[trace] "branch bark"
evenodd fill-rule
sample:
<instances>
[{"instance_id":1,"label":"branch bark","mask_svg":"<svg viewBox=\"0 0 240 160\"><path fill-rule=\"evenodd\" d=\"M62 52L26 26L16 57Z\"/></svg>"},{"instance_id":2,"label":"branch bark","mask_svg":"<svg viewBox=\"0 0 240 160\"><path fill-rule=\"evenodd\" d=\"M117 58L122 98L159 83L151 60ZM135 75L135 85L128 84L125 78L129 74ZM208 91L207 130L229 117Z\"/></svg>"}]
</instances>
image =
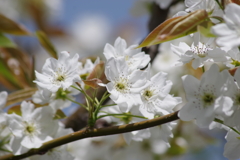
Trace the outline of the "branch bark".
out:
<instances>
[{"instance_id":1,"label":"branch bark","mask_svg":"<svg viewBox=\"0 0 240 160\"><path fill-rule=\"evenodd\" d=\"M178 111L175 112L161 117L160 117L153 119L139 122L131 124L127 124L125 125L102 128L96 129L98 128L87 128L67 135L47 142L45 143L39 148L29 150L28 152L21 155L14 156L13 154L10 154L0 157L0 160L17 160L21 159L35 155L45 153L49 150L56 147L72 142L78 140L91 137L96 137L110 135L124 133L148 128L160 125L177 120L179 119L178 115Z\"/></svg>"}]
</instances>

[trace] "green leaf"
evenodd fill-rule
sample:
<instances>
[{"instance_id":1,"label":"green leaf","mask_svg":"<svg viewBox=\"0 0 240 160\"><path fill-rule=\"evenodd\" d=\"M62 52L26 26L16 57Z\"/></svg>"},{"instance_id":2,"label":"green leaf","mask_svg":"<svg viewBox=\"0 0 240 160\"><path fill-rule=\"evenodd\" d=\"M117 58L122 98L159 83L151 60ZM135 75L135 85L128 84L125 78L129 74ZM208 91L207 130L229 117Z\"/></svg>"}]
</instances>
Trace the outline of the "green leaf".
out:
<instances>
[{"instance_id":1,"label":"green leaf","mask_svg":"<svg viewBox=\"0 0 240 160\"><path fill-rule=\"evenodd\" d=\"M1 33L0 34L0 47L4 47L15 48L16 46L12 41Z\"/></svg>"},{"instance_id":2,"label":"green leaf","mask_svg":"<svg viewBox=\"0 0 240 160\"><path fill-rule=\"evenodd\" d=\"M21 88L19 85L19 83L16 78L15 76L11 71L6 64L6 62L5 64L1 58L0 59L0 69L1 67L0 74L1 78L3 78L9 82L14 86L17 88Z\"/></svg>"},{"instance_id":3,"label":"green leaf","mask_svg":"<svg viewBox=\"0 0 240 160\"><path fill-rule=\"evenodd\" d=\"M37 37L39 41L43 48L45 48L46 51L53 57L57 59L57 53L53 45L45 33L41 31L37 31L36 34Z\"/></svg>"},{"instance_id":4,"label":"green leaf","mask_svg":"<svg viewBox=\"0 0 240 160\"><path fill-rule=\"evenodd\" d=\"M0 15L0 32L1 32L17 35L28 35L31 33L24 28L26 27L21 26L23 25L18 24L10 19L1 14Z\"/></svg>"},{"instance_id":5,"label":"green leaf","mask_svg":"<svg viewBox=\"0 0 240 160\"><path fill-rule=\"evenodd\" d=\"M53 119L63 119L67 117L62 110L58 109L56 112L56 113Z\"/></svg>"},{"instance_id":6,"label":"green leaf","mask_svg":"<svg viewBox=\"0 0 240 160\"><path fill-rule=\"evenodd\" d=\"M167 20L154 29L147 37L137 48L139 48L157 44L168 41L178 38L188 35L197 31L197 26L205 21L209 19L208 14L205 10L198 10L196 11L184 16L175 17Z\"/></svg>"}]
</instances>

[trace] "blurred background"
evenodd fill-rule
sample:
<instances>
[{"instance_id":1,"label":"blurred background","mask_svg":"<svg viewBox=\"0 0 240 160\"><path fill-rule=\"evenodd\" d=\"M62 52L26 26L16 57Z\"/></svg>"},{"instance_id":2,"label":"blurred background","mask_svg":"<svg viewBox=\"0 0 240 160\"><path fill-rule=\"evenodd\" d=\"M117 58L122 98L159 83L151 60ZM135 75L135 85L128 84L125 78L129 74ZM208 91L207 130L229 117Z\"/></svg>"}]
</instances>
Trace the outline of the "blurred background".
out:
<instances>
[{"instance_id":1,"label":"blurred background","mask_svg":"<svg viewBox=\"0 0 240 160\"><path fill-rule=\"evenodd\" d=\"M106 43L114 44L115 38L120 37L126 40L128 45L138 44L146 37L148 33L165 20L184 8L184 3L180 0L170 1L167 5L161 0L93 0L0 0L0 13L4 16L0 20L0 25L10 28L5 22L9 19L19 25L24 26L26 33L14 34L17 32L6 30L0 26L0 34L2 34L0 41L5 38L11 41L7 44L0 44L0 76L1 90L6 90L10 93L22 89L34 88L36 86L31 82L34 78L34 69L40 71L46 59L51 56L62 51L67 51L71 54L78 53L81 58L96 57L98 56L104 60L103 55L103 50ZM124 143L121 136L112 136L93 139L87 139L79 142L77 152L79 160L101 160L110 159L133 160L149 159L158 160L162 159L185 160L225 160L222 154L225 141L224 137L226 132L222 130L217 130L199 129L194 123L188 122L180 122L176 127L174 131L175 137L169 141L172 147L169 150L166 146L160 139L156 140L147 140L143 142L132 142L129 146ZM170 42L148 48L142 49L152 56L152 66L154 72L163 71L169 73L169 77L174 83L172 94L179 96L184 97L183 90L181 84L181 76L185 74L192 74L199 78L202 74L198 71L194 71L190 66L174 67L173 64L178 58L170 50ZM76 105L64 111L70 116L79 110ZM171 42L177 44L182 40L191 44L191 39L185 37L180 40L176 40ZM44 36L36 36L35 32L41 30ZM90 155L89 148L96 150L96 154ZM75 151L70 144L69 150ZM31 89L27 93L36 91ZM107 155L100 158L103 154ZM45 39L49 40L48 44Z\"/></svg>"}]
</instances>

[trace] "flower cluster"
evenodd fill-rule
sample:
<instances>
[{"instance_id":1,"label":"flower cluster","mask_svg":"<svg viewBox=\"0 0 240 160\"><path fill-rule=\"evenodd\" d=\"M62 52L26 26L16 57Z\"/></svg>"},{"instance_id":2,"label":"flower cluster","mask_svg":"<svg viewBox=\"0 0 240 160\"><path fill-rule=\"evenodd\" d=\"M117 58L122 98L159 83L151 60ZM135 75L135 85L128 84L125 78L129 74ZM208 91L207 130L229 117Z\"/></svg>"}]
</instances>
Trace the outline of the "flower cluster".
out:
<instances>
[{"instance_id":1,"label":"flower cluster","mask_svg":"<svg viewBox=\"0 0 240 160\"><path fill-rule=\"evenodd\" d=\"M192 15L199 9L208 17L203 20L203 24L189 30L183 25L184 35L191 34L186 38L191 42L182 41L177 45L170 41L170 50L180 58L175 62L175 66L187 66L193 71L202 71L197 79L195 74L182 76L182 82L186 97L175 97L171 92L173 84L168 78L168 74L162 71L152 74L150 56L144 52L136 45L127 46L126 41L119 37L115 40L114 45L106 44L103 53L106 59L104 68L98 57L93 63L89 58L83 63L79 61L79 55L70 56L65 50L58 55L58 59L48 58L44 64L41 73L35 70L37 90L30 99L25 100L6 113L4 109L8 101L8 92L0 92L0 156L11 152L15 155L20 155L27 152L31 149L42 147L46 142L74 132L70 129L65 129L58 116L65 113L61 110L75 103L84 108L88 111L88 122L87 131L96 127L96 122L102 118L109 124L120 125L134 123L153 119L174 113L183 121L194 121L198 126L212 129L218 127L228 130L226 137L227 142L224 149L224 156L230 159L236 159L240 158L239 148L240 144L240 69L236 67L240 66L240 6L234 3L230 3L224 7L219 1L209 0L185 0L186 10L178 12L173 19L160 26L161 31L164 35L154 35L156 30L151 33L150 40L157 36L157 41L163 37L178 38L182 25L177 30L171 30L168 34L166 27L177 26L179 20L187 23L188 15ZM28 158L32 160L43 159L49 160L56 159L62 160L69 159L87 159L85 154L92 151L75 151L79 147L96 149L92 143L94 142L101 146L100 140L109 145L110 140L101 138L83 140L81 144L76 142L66 146L61 146L39 154ZM148 138L152 146L157 143L166 148L170 147L169 137L173 137L173 129L177 123L171 122L160 126L124 133L123 137L127 144L136 144L131 141L142 141ZM99 98L94 96L97 87L105 87L106 92ZM172 1L155 0L163 8L167 8ZM81 103L74 99L81 93L85 96L85 102ZM107 145L98 150L108 152L111 148ZM93 154L88 156L92 159L99 158ZM103 75L99 76L100 70L104 70ZM109 97L111 102L104 103ZM87 91L94 91L90 96ZM119 157L118 153L112 157ZM109 139L115 139L114 135Z\"/></svg>"},{"instance_id":2,"label":"flower cluster","mask_svg":"<svg viewBox=\"0 0 240 160\"><path fill-rule=\"evenodd\" d=\"M224 156L230 159L236 159L240 158L240 154L237 152L237 148L236 146L240 144L239 138L239 90L239 84L240 69L235 68L235 73L233 77L228 70L219 71L225 68L230 69L239 66L239 48L240 44L239 42L240 36L239 32L240 14L240 6L234 3L227 4L223 14L216 1L206 0L195 2L186 0L185 3L188 8L185 13L179 12L176 16L187 14L187 12L192 12L198 9L205 9L208 13L212 21L217 24L212 27L211 28L212 33L216 35L215 37L206 37L199 32L192 35L193 42L190 46L184 42L180 42L179 46L172 45L171 47L173 52L179 56L179 62L175 63L178 66L191 62L194 69L202 67L203 71L210 66L210 69L203 73L200 80L190 75L186 75L182 77L183 84L186 95L187 102L181 109L179 113L180 119L185 121L196 120L197 125L204 127L208 127L211 129L217 127L224 128L229 131L226 137L227 141L225 147ZM222 19L223 23L218 22Z\"/></svg>"},{"instance_id":3,"label":"flower cluster","mask_svg":"<svg viewBox=\"0 0 240 160\"><path fill-rule=\"evenodd\" d=\"M160 72L152 76L149 63L150 59L149 55L146 54L140 51L140 49L134 49L136 45L131 46L127 48L125 40L117 38L115 42L114 46L107 44L104 49L104 54L107 60L105 68L105 73L107 78L110 82L105 85L110 95L111 100L117 104L117 105L106 108L105 112L113 116L113 121L119 124L125 124L137 122L146 119L151 119L165 115L173 112L173 108L178 104L181 103L181 98L177 97L173 97L170 93L169 95L172 86L172 82L167 79L167 73ZM144 129L146 130L136 131L129 133L124 134L125 140L129 143L131 139L138 141L142 141L142 140L150 137L154 129ZM169 136L172 136L171 129L172 131L173 124L170 123L163 125L164 127L159 128L163 134L160 135L167 144Z\"/></svg>"}]
</instances>

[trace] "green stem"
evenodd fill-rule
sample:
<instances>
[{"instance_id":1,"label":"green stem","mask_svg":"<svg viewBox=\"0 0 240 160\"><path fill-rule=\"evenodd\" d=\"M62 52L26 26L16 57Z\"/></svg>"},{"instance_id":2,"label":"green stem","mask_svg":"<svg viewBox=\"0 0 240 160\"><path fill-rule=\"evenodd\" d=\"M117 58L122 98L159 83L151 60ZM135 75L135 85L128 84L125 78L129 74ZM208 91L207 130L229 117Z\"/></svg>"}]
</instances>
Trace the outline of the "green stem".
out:
<instances>
[{"instance_id":1,"label":"green stem","mask_svg":"<svg viewBox=\"0 0 240 160\"><path fill-rule=\"evenodd\" d=\"M103 115L98 117L97 119L98 119L109 116L129 116L138 118L147 119L148 119L148 118L140 116L134 115L118 114L111 114L107 113L107 115Z\"/></svg>"},{"instance_id":2,"label":"green stem","mask_svg":"<svg viewBox=\"0 0 240 160\"><path fill-rule=\"evenodd\" d=\"M224 8L223 7L218 0L215 0L216 2L223 11L224 11Z\"/></svg>"},{"instance_id":3,"label":"green stem","mask_svg":"<svg viewBox=\"0 0 240 160\"><path fill-rule=\"evenodd\" d=\"M65 98L70 101L83 107L87 110L88 110L88 107L83 104L73 100L67 97Z\"/></svg>"},{"instance_id":4,"label":"green stem","mask_svg":"<svg viewBox=\"0 0 240 160\"><path fill-rule=\"evenodd\" d=\"M102 107L102 103L110 96L110 94L106 94L109 92L105 92L100 101L99 103L97 99L96 100L97 104L96 109L94 112L95 119L97 120L98 118L97 117L100 110L100 109L104 107L103 105Z\"/></svg>"},{"instance_id":5,"label":"green stem","mask_svg":"<svg viewBox=\"0 0 240 160\"><path fill-rule=\"evenodd\" d=\"M72 85L73 88L77 89L77 90L79 90L81 93L83 93L84 95L89 101L93 102L92 98L88 94L87 95L81 86L78 82L75 83L78 85L78 87L80 87L78 88ZM81 88L79 89L79 88Z\"/></svg>"},{"instance_id":6,"label":"green stem","mask_svg":"<svg viewBox=\"0 0 240 160\"><path fill-rule=\"evenodd\" d=\"M203 74L205 71L205 69L203 65L202 68Z\"/></svg>"},{"instance_id":7,"label":"green stem","mask_svg":"<svg viewBox=\"0 0 240 160\"><path fill-rule=\"evenodd\" d=\"M114 106L118 104L111 104L109 105L105 105L101 106L101 108L113 106Z\"/></svg>"},{"instance_id":8,"label":"green stem","mask_svg":"<svg viewBox=\"0 0 240 160\"><path fill-rule=\"evenodd\" d=\"M240 135L240 132L238 131L234 128L227 125L223 123L223 121L217 118L215 118L214 121L221 124L226 126L233 130L234 131L238 134Z\"/></svg>"}]
</instances>

